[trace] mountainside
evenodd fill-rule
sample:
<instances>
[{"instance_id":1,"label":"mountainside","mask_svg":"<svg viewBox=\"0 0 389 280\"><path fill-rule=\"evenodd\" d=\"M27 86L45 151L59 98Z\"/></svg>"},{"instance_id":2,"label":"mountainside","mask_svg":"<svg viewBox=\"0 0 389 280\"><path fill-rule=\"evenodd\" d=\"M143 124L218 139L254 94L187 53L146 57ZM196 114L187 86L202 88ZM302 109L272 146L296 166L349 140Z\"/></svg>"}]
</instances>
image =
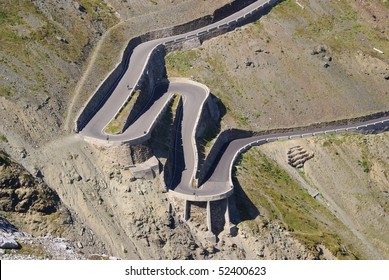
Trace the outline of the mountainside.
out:
<instances>
[{"instance_id":1,"label":"mountainside","mask_svg":"<svg viewBox=\"0 0 389 280\"><path fill-rule=\"evenodd\" d=\"M1 250L1 254L5 254L4 259L23 259L36 258L41 259L45 258L54 259L76 259L89 258L91 254L102 254L106 252L103 244L89 235L90 230L81 224L77 217L73 216L72 214L61 201L57 193L47 186L44 182L44 178L40 170L35 170L35 174L30 173L14 161L5 153L0 150L0 238L5 238L14 242L16 241L20 250L16 251L10 251L15 248L6 244L8 251Z\"/></svg>"},{"instance_id":2,"label":"mountainside","mask_svg":"<svg viewBox=\"0 0 389 280\"><path fill-rule=\"evenodd\" d=\"M11 228L22 248L21 258L84 258L169 259L389 259L388 220L388 134L368 135L349 134L276 142L253 148L241 156L234 171L234 183L236 187L233 221L237 224L238 235L220 233L216 243L205 238L204 209L200 204L192 207L198 210L194 218L185 223L180 215L182 207L167 198L162 174L154 179L139 179L129 170L120 167L115 161L115 151L88 144L73 132L75 119L100 84L121 60L122 53L130 39L153 30L178 25L208 15L232 1L160 0L151 1L87 0L68 1L64 0L20 0L0 2L0 205L1 215L14 226L2 219L0 229L4 235ZM204 151L206 155L222 130L233 128L258 131L270 129L303 126L314 123L357 117L389 110L389 4L387 0L351 1L300 0L301 7L295 1L287 0L279 4L259 20L204 42L198 47L188 51L179 50L169 53L165 58L168 77L189 77L208 86L217 100L222 122L205 132ZM171 130L170 119L176 112L169 112L152 145L155 155L163 165ZM298 170L288 164L288 151L298 145L315 155ZM17 258L18 251L7 251L3 258ZM75 255L66 257L66 248L70 248ZM54 248L62 248L57 256ZM158 143L163 138L167 143Z\"/></svg>"},{"instance_id":3,"label":"mountainside","mask_svg":"<svg viewBox=\"0 0 389 280\"><path fill-rule=\"evenodd\" d=\"M233 128L261 131L277 128L289 128L336 120L354 118L388 110L389 76L388 38L389 7L386 1L319 1L299 1L303 9L294 1L285 1L276 6L270 13L254 23L205 42L198 48L188 51L179 51L168 54L166 60L169 76L191 77L209 86L213 94L220 99L219 107L226 112L222 118L220 128L208 132L204 150L207 155L220 131ZM254 236L258 234L258 228L266 228L269 221L278 221L296 238L314 252L320 244L338 258L388 258L387 222L388 200L386 183L387 161L385 156L386 134L369 137L359 136L324 136L318 139L267 144L260 147L261 154L256 147L244 154L236 169L235 185L239 186L236 199L243 222L238 224L238 228L247 228ZM308 148L315 156L301 169L295 169L287 163L287 150L297 145Z\"/></svg>"},{"instance_id":4,"label":"mountainside","mask_svg":"<svg viewBox=\"0 0 389 280\"><path fill-rule=\"evenodd\" d=\"M304 126L309 124L355 117L388 110L388 78L389 72L388 43L389 38L388 21L388 2L378 1L300 1L305 8L301 8L293 1L284 1L276 6L269 14L258 21L203 43L201 47L186 52L180 51L169 54L166 59L169 76L179 76L190 77L209 86L213 94L220 98L228 113L222 120L222 129L231 127L258 131L268 129L286 127ZM378 53L373 48L381 49L385 54Z\"/></svg>"}]
</instances>

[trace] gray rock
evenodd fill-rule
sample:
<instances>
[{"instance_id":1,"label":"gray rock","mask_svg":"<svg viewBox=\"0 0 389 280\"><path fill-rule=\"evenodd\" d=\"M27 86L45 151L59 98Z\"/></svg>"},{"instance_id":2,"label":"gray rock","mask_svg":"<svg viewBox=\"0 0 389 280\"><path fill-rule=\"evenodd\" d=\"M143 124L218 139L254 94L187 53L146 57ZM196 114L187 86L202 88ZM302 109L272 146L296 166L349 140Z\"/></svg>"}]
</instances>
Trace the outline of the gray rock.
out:
<instances>
[{"instance_id":1,"label":"gray rock","mask_svg":"<svg viewBox=\"0 0 389 280\"><path fill-rule=\"evenodd\" d=\"M61 242L57 244L57 247L63 250L67 250L68 249L68 245L66 243L62 242Z\"/></svg>"},{"instance_id":2,"label":"gray rock","mask_svg":"<svg viewBox=\"0 0 389 280\"><path fill-rule=\"evenodd\" d=\"M324 59L330 62L331 62L333 58L331 57L333 56L329 56L327 55L323 57L325 58Z\"/></svg>"},{"instance_id":3,"label":"gray rock","mask_svg":"<svg viewBox=\"0 0 389 280\"><path fill-rule=\"evenodd\" d=\"M27 156L27 151L24 149L23 148L20 152L20 157L22 158L26 158Z\"/></svg>"},{"instance_id":4,"label":"gray rock","mask_svg":"<svg viewBox=\"0 0 389 280\"><path fill-rule=\"evenodd\" d=\"M13 238L4 236L0 236L0 248L3 249L19 249L20 247L20 246Z\"/></svg>"},{"instance_id":5,"label":"gray rock","mask_svg":"<svg viewBox=\"0 0 389 280\"><path fill-rule=\"evenodd\" d=\"M199 38L195 37L197 38L190 39L183 42L182 49L185 51L187 51L201 46L201 42Z\"/></svg>"},{"instance_id":6,"label":"gray rock","mask_svg":"<svg viewBox=\"0 0 389 280\"><path fill-rule=\"evenodd\" d=\"M258 252L257 255L260 257L264 257L265 256L264 249L265 251L265 247L263 245Z\"/></svg>"}]
</instances>

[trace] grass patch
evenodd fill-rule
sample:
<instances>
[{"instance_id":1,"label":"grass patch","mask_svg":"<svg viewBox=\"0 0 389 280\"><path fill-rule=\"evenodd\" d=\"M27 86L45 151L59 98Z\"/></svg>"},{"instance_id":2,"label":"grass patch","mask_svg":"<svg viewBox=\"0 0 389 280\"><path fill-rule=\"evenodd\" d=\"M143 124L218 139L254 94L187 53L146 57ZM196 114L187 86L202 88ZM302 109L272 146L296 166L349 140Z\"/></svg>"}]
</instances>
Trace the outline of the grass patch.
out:
<instances>
[{"instance_id":1,"label":"grass patch","mask_svg":"<svg viewBox=\"0 0 389 280\"><path fill-rule=\"evenodd\" d=\"M169 53L165 58L166 66L170 77L171 76L183 76L187 77L188 76L188 72L192 69L193 65L192 65L191 61L195 60L198 58L198 54L196 50L191 50L189 51L177 51Z\"/></svg>"},{"instance_id":2,"label":"grass patch","mask_svg":"<svg viewBox=\"0 0 389 280\"><path fill-rule=\"evenodd\" d=\"M365 160L358 160L358 165L362 167L364 172L367 173L371 172L370 171L370 167L369 163Z\"/></svg>"},{"instance_id":3,"label":"grass patch","mask_svg":"<svg viewBox=\"0 0 389 280\"><path fill-rule=\"evenodd\" d=\"M173 117L174 117L180 101L181 97L179 94L175 93L173 99L172 106L171 104L171 109L174 113Z\"/></svg>"},{"instance_id":4,"label":"grass patch","mask_svg":"<svg viewBox=\"0 0 389 280\"><path fill-rule=\"evenodd\" d=\"M0 51L8 60L5 67L31 82L26 91L34 93L48 93L52 83L51 78L53 77L59 81L63 80L64 73L59 67L57 71L50 71L50 68L55 68L58 64L58 60L66 62L75 62L80 65L85 60L92 46L90 41L94 35L90 27L95 26L96 31L103 30L117 23L113 10L100 0L80 0L81 4L86 7L86 11L81 18L70 10L60 8L44 13L31 1L25 0L10 1L0 2ZM23 92L19 90L0 89L0 96L9 96Z\"/></svg>"},{"instance_id":5,"label":"grass patch","mask_svg":"<svg viewBox=\"0 0 389 280\"><path fill-rule=\"evenodd\" d=\"M0 96L10 96L12 95L12 91L8 88L0 87Z\"/></svg>"},{"instance_id":6,"label":"grass patch","mask_svg":"<svg viewBox=\"0 0 389 280\"><path fill-rule=\"evenodd\" d=\"M331 8L331 14L324 13L319 16L313 11L309 9L297 12L305 19L305 24L296 30L296 35L324 42L330 46L332 50L336 52L349 51L355 49L361 49L377 57L377 54L372 51L371 45L381 48L384 52L388 52L387 38L378 29L366 22L362 22L359 18L351 3L347 3L347 1L340 1L336 3L328 3ZM300 21L292 15L290 11L285 11L286 8L294 5L291 3L285 3L281 8L277 10L283 17L292 18L297 21ZM360 41L363 37L364 41Z\"/></svg>"},{"instance_id":7,"label":"grass patch","mask_svg":"<svg viewBox=\"0 0 389 280\"><path fill-rule=\"evenodd\" d=\"M136 90L125 104L116 115L114 119L109 123L105 130L106 133L113 134L117 134L121 132L126 122L128 117L131 110L134 106L141 92L140 90Z\"/></svg>"},{"instance_id":8,"label":"grass patch","mask_svg":"<svg viewBox=\"0 0 389 280\"><path fill-rule=\"evenodd\" d=\"M270 220L276 220L282 223L286 229L309 249L315 252L317 244L322 244L330 250L337 258L344 259L358 259L359 257L354 248L350 245L337 234L338 230L347 230L326 208L313 198L295 182L291 179L287 172L276 165L276 163L269 159L257 149L252 149L243 155L240 164L241 168L238 168L236 172L235 181L242 186L243 191L254 206L264 215ZM241 201L239 204L241 215L244 220L253 220L252 212L247 206L248 204Z\"/></svg>"},{"instance_id":9,"label":"grass patch","mask_svg":"<svg viewBox=\"0 0 389 280\"><path fill-rule=\"evenodd\" d=\"M48 259L52 258L44 249L42 246L36 246L29 244L22 244L21 248L19 250L15 251L15 253L28 256L33 256L37 258L38 259Z\"/></svg>"},{"instance_id":10,"label":"grass patch","mask_svg":"<svg viewBox=\"0 0 389 280\"><path fill-rule=\"evenodd\" d=\"M8 143L8 138L7 140L6 136L2 135L1 133L0 136L0 141L3 142Z\"/></svg>"},{"instance_id":11,"label":"grass patch","mask_svg":"<svg viewBox=\"0 0 389 280\"><path fill-rule=\"evenodd\" d=\"M305 38L319 42L325 42L333 51L338 52L348 51L356 49L360 49L374 56L378 55L372 51L372 45L381 49L386 53L388 50L387 37L383 34L373 25L360 19L357 12L350 1L328 1L326 11L315 10L314 6L307 4L305 9L301 9L294 1L286 0L276 6L273 10L275 17L279 20L293 21L300 27L295 30L296 35ZM387 1L382 5L388 6Z\"/></svg>"}]
</instances>

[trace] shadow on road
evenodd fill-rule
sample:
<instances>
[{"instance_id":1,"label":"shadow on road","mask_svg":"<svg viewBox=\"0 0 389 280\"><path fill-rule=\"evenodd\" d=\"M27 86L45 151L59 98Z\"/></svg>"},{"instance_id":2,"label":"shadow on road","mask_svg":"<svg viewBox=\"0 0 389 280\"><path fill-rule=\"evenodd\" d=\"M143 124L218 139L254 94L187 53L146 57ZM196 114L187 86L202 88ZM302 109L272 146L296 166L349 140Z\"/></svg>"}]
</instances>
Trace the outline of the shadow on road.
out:
<instances>
[{"instance_id":1,"label":"shadow on road","mask_svg":"<svg viewBox=\"0 0 389 280\"><path fill-rule=\"evenodd\" d=\"M123 132L124 131L130 126L146 112L147 112L159 98L163 96L163 94L167 92L169 85L168 81L157 85L154 90L150 93L149 94L147 90L145 91L141 91L137 99L136 100L134 105L129 114L125 124L123 128Z\"/></svg>"}]
</instances>

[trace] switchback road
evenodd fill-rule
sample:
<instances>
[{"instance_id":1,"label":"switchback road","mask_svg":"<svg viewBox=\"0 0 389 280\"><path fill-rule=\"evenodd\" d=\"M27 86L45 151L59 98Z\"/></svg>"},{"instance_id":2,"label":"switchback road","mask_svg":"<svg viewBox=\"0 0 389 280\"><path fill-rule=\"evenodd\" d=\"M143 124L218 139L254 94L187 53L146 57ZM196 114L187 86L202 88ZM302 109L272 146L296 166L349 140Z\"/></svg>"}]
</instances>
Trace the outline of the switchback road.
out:
<instances>
[{"instance_id":1,"label":"switchback road","mask_svg":"<svg viewBox=\"0 0 389 280\"><path fill-rule=\"evenodd\" d=\"M179 113L181 131L177 135L176 143L182 143L182 152L184 165L181 169L175 168L173 178L178 182L170 190L171 194L190 201L213 201L229 197L233 191L231 173L234 162L238 155L254 145L259 145L274 141L332 133L342 133L350 131L358 131L369 128L389 126L389 117L362 122L358 124L329 127L325 129L312 129L301 131L282 133L238 139L230 142L207 181L200 186L196 186L196 174L198 167L198 157L195 139L195 133L203 107L209 95L209 90L206 86L188 79L172 79L168 84L157 86L154 91L156 98L152 99L143 113L122 134L114 135L109 135L104 132L105 128L123 106L132 94L145 70L146 65L151 54L157 47L163 44L170 44L196 37L213 30L226 27L261 9L272 1L259 0L236 13L220 21L205 27L180 35L150 41L138 45L128 59L128 67L110 96L101 108L90 120L79 133L87 140L96 141L102 145L120 143L138 144L148 139L163 110L169 103L174 94L177 93L181 95L183 104L182 109Z\"/></svg>"}]
</instances>

